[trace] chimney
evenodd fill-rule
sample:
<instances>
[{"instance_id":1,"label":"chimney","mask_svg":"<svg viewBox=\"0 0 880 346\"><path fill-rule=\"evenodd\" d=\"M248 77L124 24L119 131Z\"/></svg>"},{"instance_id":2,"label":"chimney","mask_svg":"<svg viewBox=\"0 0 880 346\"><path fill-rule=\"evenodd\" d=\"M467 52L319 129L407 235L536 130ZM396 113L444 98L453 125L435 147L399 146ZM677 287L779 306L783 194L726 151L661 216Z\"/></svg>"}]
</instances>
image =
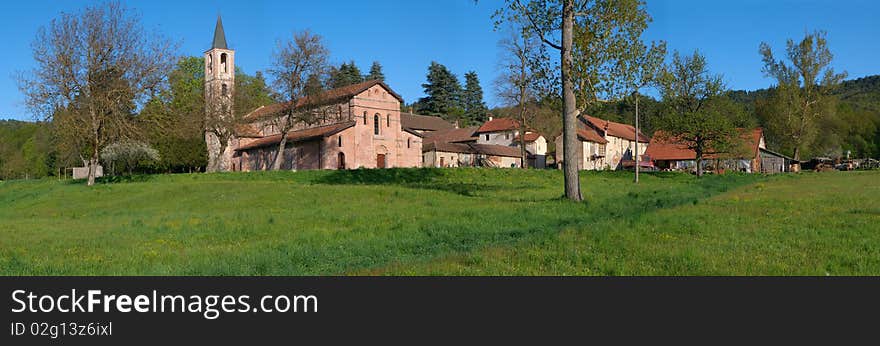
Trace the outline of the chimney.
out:
<instances>
[{"instance_id":1,"label":"chimney","mask_svg":"<svg viewBox=\"0 0 880 346\"><path fill-rule=\"evenodd\" d=\"M454 128L458 129L459 127L459 120L455 120L454 124Z\"/></svg>"}]
</instances>

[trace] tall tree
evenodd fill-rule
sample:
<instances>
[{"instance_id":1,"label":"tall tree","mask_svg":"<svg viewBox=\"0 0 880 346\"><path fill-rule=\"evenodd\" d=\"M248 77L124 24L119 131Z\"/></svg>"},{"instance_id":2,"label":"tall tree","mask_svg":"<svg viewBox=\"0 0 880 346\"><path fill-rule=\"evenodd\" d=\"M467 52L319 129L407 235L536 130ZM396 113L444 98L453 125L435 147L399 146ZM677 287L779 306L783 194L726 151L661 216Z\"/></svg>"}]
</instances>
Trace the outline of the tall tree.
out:
<instances>
[{"instance_id":1,"label":"tall tree","mask_svg":"<svg viewBox=\"0 0 880 346\"><path fill-rule=\"evenodd\" d=\"M321 119L316 119L314 109L308 106L320 104L315 99L319 95L309 95L308 82L309 76L316 75L321 75L325 73L329 52L323 45L321 37L306 30L293 35L292 39L284 41L279 41L278 46L273 56L273 65L271 72L275 80L275 87L279 95L283 95L287 105L282 111L273 118L272 123L280 132L281 138L276 156L273 163L273 170L281 169L288 133L301 124L312 124ZM311 98L308 102L299 102L307 96Z\"/></svg>"},{"instance_id":2,"label":"tall tree","mask_svg":"<svg viewBox=\"0 0 880 346\"><path fill-rule=\"evenodd\" d=\"M511 37L503 39L499 43L502 53L500 63L501 72L495 82L497 95L508 106L515 107L519 124L520 142L521 168L527 168L527 153L525 149L526 142L524 135L537 113L536 100L538 92L534 81L543 78L531 59L540 47L540 42L523 30L523 26L517 25L511 28Z\"/></svg>"},{"instance_id":3,"label":"tall tree","mask_svg":"<svg viewBox=\"0 0 880 346\"><path fill-rule=\"evenodd\" d=\"M330 88L339 88L354 84L360 83L364 81L364 77L354 61L347 63L342 63L338 68L334 67L331 68L329 74L329 82Z\"/></svg>"},{"instance_id":4,"label":"tall tree","mask_svg":"<svg viewBox=\"0 0 880 346\"><path fill-rule=\"evenodd\" d=\"M808 34L799 42L789 39L786 44L786 59L776 59L769 44L762 42L759 49L764 63L763 71L767 77L775 78L778 84L771 96L776 112L767 119L768 129L792 150L794 160L800 160L802 150L813 142L818 131L818 125L825 119L834 116L836 97L831 94L846 77L846 72L836 74L832 66L833 55L828 47L825 31L817 31Z\"/></svg>"},{"instance_id":5,"label":"tall tree","mask_svg":"<svg viewBox=\"0 0 880 346\"><path fill-rule=\"evenodd\" d=\"M377 80L384 81L385 77L383 71L382 66L378 61L374 61L371 66L369 73L366 77L366 80Z\"/></svg>"},{"instance_id":6,"label":"tall tree","mask_svg":"<svg viewBox=\"0 0 880 346\"><path fill-rule=\"evenodd\" d=\"M32 71L19 79L19 87L25 95L27 104L40 118L51 119L60 109L68 113L67 131L77 137L89 139L82 142L88 151L88 185L94 185L100 150L116 140L138 136L132 114L138 104L142 103L165 79L166 73L173 65L173 44L162 37L145 31L139 17L117 1L88 7L77 13L63 13L46 27L40 28L32 45L36 65Z\"/></svg>"},{"instance_id":7,"label":"tall tree","mask_svg":"<svg viewBox=\"0 0 880 346\"><path fill-rule=\"evenodd\" d=\"M470 71L465 74L465 87L462 93L462 104L464 112L464 117L466 124L462 124L468 126L481 123L486 120L488 109L483 99L483 91L476 72L474 71Z\"/></svg>"},{"instance_id":8,"label":"tall tree","mask_svg":"<svg viewBox=\"0 0 880 346\"><path fill-rule=\"evenodd\" d=\"M526 22L532 34L541 40L544 45L539 58L547 65L546 70L558 71L560 77L545 79L549 84L561 91L563 107L563 164L566 197L575 201L583 201L578 174L578 140L576 135L578 115L595 104L624 96L632 74L621 68L637 58L634 46L641 44L641 36L651 19L642 0L506 0L507 5L496 13L495 17L498 22L507 21ZM559 59L557 64L550 59L547 48L559 51Z\"/></svg>"},{"instance_id":9,"label":"tall tree","mask_svg":"<svg viewBox=\"0 0 880 346\"><path fill-rule=\"evenodd\" d=\"M456 76L452 73L443 65L433 61L428 68L427 83L423 84L424 92L427 96L419 100L418 105L418 112L425 113L431 115L438 115L443 117L447 120L459 120L464 111L461 102L462 88Z\"/></svg>"},{"instance_id":10,"label":"tall tree","mask_svg":"<svg viewBox=\"0 0 880 346\"><path fill-rule=\"evenodd\" d=\"M682 56L676 51L671 62L660 74L658 82L665 109L659 121L660 136L667 140L675 140L696 153L696 176L703 176L703 159L706 154L723 152L734 145L730 145L738 139L734 123L727 114L732 103L724 99L725 88L720 75L711 74L704 56L696 52L691 56Z\"/></svg>"}]
</instances>

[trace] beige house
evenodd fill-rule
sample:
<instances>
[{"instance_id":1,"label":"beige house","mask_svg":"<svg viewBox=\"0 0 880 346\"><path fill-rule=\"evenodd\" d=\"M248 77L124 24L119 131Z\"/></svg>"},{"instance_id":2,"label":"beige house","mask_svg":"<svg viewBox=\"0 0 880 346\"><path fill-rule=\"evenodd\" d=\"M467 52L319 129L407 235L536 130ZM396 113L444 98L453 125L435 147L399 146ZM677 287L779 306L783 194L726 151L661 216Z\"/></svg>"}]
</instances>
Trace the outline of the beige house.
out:
<instances>
[{"instance_id":1,"label":"beige house","mask_svg":"<svg viewBox=\"0 0 880 346\"><path fill-rule=\"evenodd\" d=\"M426 135L422 150L423 151L423 167L520 167L521 153L519 147L495 144L481 143L476 134L479 128L471 127L472 128L440 130Z\"/></svg>"},{"instance_id":2,"label":"beige house","mask_svg":"<svg viewBox=\"0 0 880 346\"><path fill-rule=\"evenodd\" d=\"M634 163L636 142L638 141L638 147L639 157L644 161L644 154L650 139L640 133L636 135L635 127L625 124L613 122L589 116L580 116L578 120L577 134L580 145L578 149L579 155L578 170L591 170L620 169ZM563 163L563 143L561 135L556 138L556 162Z\"/></svg>"},{"instance_id":3,"label":"beige house","mask_svg":"<svg viewBox=\"0 0 880 346\"><path fill-rule=\"evenodd\" d=\"M475 134L477 138L476 143L486 145L495 145L519 148L521 143L519 138L520 132L520 123L514 119L506 118L499 118L495 119L490 117L488 121L478 128ZM547 141L542 135L532 131L525 131L525 148L529 167L544 168L546 165ZM520 157L521 153L516 156Z\"/></svg>"}]
</instances>

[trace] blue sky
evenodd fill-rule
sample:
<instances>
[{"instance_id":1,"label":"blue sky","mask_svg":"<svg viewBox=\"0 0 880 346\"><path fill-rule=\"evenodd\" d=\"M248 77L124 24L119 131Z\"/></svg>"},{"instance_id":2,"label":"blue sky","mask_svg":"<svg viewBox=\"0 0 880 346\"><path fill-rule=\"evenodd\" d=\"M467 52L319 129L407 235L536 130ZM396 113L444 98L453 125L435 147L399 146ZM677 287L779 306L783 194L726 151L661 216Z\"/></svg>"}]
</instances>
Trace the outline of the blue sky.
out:
<instances>
[{"instance_id":1,"label":"blue sky","mask_svg":"<svg viewBox=\"0 0 880 346\"><path fill-rule=\"evenodd\" d=\"M464 73L473 69L479 74L489 106L498 105L491 84L498 71L498 41L502 34L493 31L491 13L503 4L502 0L421 0L300 1L296 0L200 1L132 0L125 3L141 12L146 27L158 30L178 41L182 55L200 55L209 47L217 14L222 14L229 45L236 50L236 64L249 73L268 68L275 41L307 28L323 36L335 63L354 60L365 73L371 62L377 60L383 64L388 83L409 102L423 96L422 85L430 61L437 61L447 66L463 80ZM761 41L769 42L777 51L783 50L786 38L801 38L805 32L820 29L826 30L835 59L835 68L848 71L852 78L880 73L878 37L880 30L875 18L880 11L880 2L867 0L839 1L817 0L750 0L728 1L648 0L648 9L654 20L645 35L646 40L666 40L671 49L689 52L698 49L706 56L712 70L723 75L728 86L734 89L755 89L767 86L772 82L762 76L758 46ZM79 0L57 1L30 0L5 3L0 24L0 35L4 41L4 57L0 66L0 118L31 119L14 79L17 72L31 69L32 63L30 44L38 28L47 24L62 11L75 11L91 2Z\"/></svg>"}]
</instances>

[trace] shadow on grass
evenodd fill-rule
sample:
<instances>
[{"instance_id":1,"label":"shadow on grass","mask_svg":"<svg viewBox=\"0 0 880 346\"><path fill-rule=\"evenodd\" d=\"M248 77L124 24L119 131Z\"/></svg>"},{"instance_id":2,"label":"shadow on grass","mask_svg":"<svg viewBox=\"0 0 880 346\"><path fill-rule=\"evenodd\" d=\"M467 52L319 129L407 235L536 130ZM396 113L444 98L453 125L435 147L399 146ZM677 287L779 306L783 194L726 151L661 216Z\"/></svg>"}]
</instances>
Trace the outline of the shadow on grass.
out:
<instances>
[{"instance_id":1,"label":"shadow on grass","mask_svg":"<svg viewBox=\"0 0 880 346\"><path fill-rule=\"evenodd\" d=\"M147 182L153 179L153 175L139 174L134 174L136 175L107 176L96 178L96 184L113 184L130 183ZM87 179L74 179L72 180L68 180L64 183L71 185L87 185Z\"/></svg>"},{"instance_id":2,"label":"shadow on grass","mask_svg":"<svg viewBox=\"0 0 880 346\"><path fill-rule=\"evenodd\" d=\"M390 169L372 169L338 170L317 178L313 183L333 185L393 185L412 188L444 191L470 197L477 196L479 193L498 189L498 187L478 183L450 182L443 178L449 175L448 169L430 168L394 168Z\"/></svg>"}]
</instances>

